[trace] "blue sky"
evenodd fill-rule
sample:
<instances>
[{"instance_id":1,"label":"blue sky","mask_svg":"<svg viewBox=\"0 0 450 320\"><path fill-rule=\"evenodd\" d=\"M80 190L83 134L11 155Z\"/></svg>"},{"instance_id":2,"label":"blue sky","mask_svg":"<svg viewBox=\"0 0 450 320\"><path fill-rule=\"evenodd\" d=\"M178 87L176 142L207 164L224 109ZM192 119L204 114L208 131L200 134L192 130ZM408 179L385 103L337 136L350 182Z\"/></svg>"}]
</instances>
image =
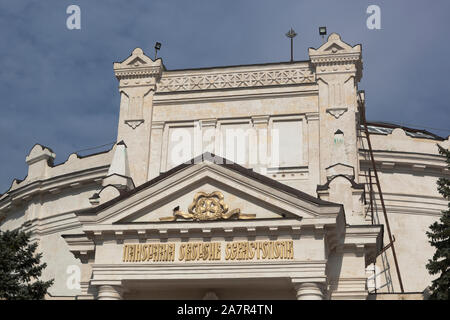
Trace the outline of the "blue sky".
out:
<instances>
[{"instance_id":1,"label":"blue sky","mask_svg":"<svg viewBox=\"0 0 450 320\"><path fill-rule=\"evenodd\" d=\"M318 27L325 24L330 32L339 32L344 41L352 45L361 43L363 47L364 72L359 88L366 90L368 119L400 123L420 128L437 128L428 130L445 137L450 134L450 118L449 105L450 43L448 39L450 2L445 0L421 1L367 1L357 0L301 1L227 0L153 1L29 0L0 1L0 135L3 141L0 156L0 193L8 189L13 178L23 179L27 174L26 156L34 144L38 143L51 147L57 156L55 163L64 162L72 152L112 142L116 139L119 104L117 85L112 66L113 62L125 59L135 47L140 47L152 57L155 40L162 42L161 56L167 69L289 61L289 43L284 34L292 26L298 33L294 46L296 60L307 59L307 47L319 47L322 41L318 34ZM75 3L81 7L81 30L67 30L66 25L66 7ZM371 3L381 7L381 30L369 30L366 26L366 9Z\"/></svg>"}]
</instances>

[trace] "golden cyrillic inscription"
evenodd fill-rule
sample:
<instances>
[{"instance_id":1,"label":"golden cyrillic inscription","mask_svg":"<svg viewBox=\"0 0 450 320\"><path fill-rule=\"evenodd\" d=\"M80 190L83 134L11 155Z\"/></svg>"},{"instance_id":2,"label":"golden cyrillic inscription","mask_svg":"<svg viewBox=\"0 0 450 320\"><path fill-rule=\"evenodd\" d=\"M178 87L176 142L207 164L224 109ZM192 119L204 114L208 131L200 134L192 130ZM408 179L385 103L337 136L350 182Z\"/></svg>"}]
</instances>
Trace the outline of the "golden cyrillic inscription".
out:
<instances>
[{"instance_id":1,"label":"golden cyrillic inscription","mask_svg":"<svg viewBox=\"0 0 450 320\"><path fill-rule=\"evenodd\" d=\"M292 240L281 240L277 241L246 241L226 243L225 250L222 250L222 242L177 243L178 251L175 243L161 244L125 244L123 247L123 262L174 262L176 253L177 253L177 260L187 262L195 261L199 262L208 261L219 261L223 260L227 261L285 259L294 259L294 249Z\"/></svg>"},{"instance_id":2,"label":"golden cyrillic inscription","mask_svg":"<svg viewBox=\"0 0 450 320\"><path fill-rule=\"evenodd\" d=\"M265 259L293 259L293 240L289 241L259 241L247 242L249 241L228 243L225 250L225 260L249 260L258 259L256 260Z\"/></svg>"},{"instance_id":3,"label":"golden cyrillic inscription","mask_svg":"<svg viewBox=\"0 0 450 320\"><path fill-rule=\"evenodd\" d=\"M124 245L123 250L123 262L138 262L151 261L155 262L164 261L174 261L175 257L175 244L171 243L172 244L128 244Z\"/></svg>"},{"instance_id":4,"label":"golden cyrillic inscription","mask_svg":"<svg viewBox=\"0 0 450 320\"><path fill-rule=\"evenodd\" d=\"M211 243L193 243L181 244L179 249L179 253L178 260L181 261L194 261L221 260L221 243L217 242L213 242Z\"/></svg>"}]
</instances>

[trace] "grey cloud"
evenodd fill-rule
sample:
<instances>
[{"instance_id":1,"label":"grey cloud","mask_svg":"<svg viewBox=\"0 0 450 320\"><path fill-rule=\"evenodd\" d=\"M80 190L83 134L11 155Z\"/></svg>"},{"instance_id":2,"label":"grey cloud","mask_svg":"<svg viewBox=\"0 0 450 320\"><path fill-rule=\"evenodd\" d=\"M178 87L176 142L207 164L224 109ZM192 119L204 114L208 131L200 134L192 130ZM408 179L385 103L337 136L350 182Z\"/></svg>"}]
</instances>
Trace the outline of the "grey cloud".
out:
<instances>
[{"instance_id":1,"label":"grey cloud","mask_svg":"<svg viewBox=\"0 0 450 320\"><path fill-rule=\"evenodd\" d=\"M73 151L114 141L116 135L119 99L116 80L113 74L112 63L126 58L134 47L141 46L148 55L153 56L153 43L159 40L163 45L160 54L169 69L283 61L289 60L289 43L284 34L292 25L299 35L295 40L295 56L297 60L307 59L307 47L319 47L322 41L316 32L319 26L326 25L329 32L339 32L347 43L363 45L364 75L359 88L367 90L368 119L418 124L419 126L448 129L431 131L444 136L450 135L448 99L450 90L450 82L446 79L450 66L447 60L450 52L450 45L446 39L450 3L444 0L426 1L363 1L359 0L279 1L254 0L238 1L201 0L183 1L117 1L76 0L82 11L82 30L70 31L66 29L66 9L73 1L61 0L25 1L2 1L0 5L0 88L1 103L0 132L3 143L0 159L0 193L8 188L14 177L23 178L26 174L25 156L35 142L49 145L57 153L57 162L62 162ZM379 4L382 14L382 30L371 31L366 28L366 9L369 4Z\"/></svg>"}]
</instances>

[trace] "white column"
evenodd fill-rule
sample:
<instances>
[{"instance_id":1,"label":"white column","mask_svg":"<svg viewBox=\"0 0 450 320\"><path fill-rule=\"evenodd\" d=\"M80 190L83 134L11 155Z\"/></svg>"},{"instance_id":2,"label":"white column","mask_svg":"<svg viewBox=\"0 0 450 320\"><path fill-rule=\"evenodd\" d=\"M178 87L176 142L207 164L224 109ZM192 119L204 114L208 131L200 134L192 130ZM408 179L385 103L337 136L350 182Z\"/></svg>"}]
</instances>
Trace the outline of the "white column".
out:
<instances>
[{"instance_id":1,"label":"white column","mask_svg":"<svg viewBox=\"0 0 450 320\"><path fill-rule=\"evenodd\" d=\"M98 292L97 299L100 300L122 300L122 295L123 291L121 286L107 285L102 285L98 287Z\"/></svg>"},{"instance_id":2,"label":"white column","mask_svg":"<svg viewBox=\"0 0 450 320\"><path fill-rule=\"evenodd\" d=\"M321 286L319 283L309 282L306 282L302 283L294 283L294 287L296 291L296 294L297 300L323 300L324 298L321 288Z\"/></svg>"}]
</instances>

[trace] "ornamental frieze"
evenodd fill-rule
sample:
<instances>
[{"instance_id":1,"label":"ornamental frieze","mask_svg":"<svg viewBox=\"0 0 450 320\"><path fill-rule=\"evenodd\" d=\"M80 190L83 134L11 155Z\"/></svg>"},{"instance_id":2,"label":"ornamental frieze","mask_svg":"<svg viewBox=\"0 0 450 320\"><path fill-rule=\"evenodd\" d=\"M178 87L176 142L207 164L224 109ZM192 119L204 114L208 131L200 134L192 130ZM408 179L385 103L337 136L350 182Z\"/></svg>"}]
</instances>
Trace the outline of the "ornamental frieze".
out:
<instances>
[{"instance_id":1,"label":"ornamental frieze","mask_svg":"<svg viewBox=\"0 0 450 320\"><path fill-rule=\"evenodd\" d=\"M164 92L191 91L200 90L222 89L235 88L258 87L277 85L315 83L315 77L312 71L307 67L288 68L278 69L238 72L215 73L184 75L177 75L163 74L157 86L157 92Z\"/></svg>"}]
</instances>

